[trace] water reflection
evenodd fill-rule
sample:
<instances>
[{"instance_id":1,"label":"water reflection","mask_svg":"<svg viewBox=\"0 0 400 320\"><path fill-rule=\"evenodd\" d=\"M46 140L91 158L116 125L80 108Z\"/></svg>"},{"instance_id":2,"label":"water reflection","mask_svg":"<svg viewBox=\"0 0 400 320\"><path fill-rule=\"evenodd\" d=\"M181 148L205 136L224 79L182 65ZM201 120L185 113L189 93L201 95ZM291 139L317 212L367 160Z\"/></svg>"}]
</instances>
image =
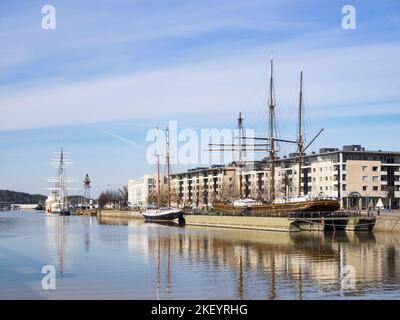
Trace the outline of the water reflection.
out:
<instances>
[{"instance_id":1,"label":"water reflection","mask_svg":"<svg viewBox=\"0 0 400 320\"><path fill-rule=\"evenodd\" d=\"M22 295L33 298L74 298L78 292L86 298L173 299L287 299L352 298L398 298L400 291L399 235L375 233L287 233L195 227L172 224L146 223L140 220L111 218L42 216L2 215L0 217L0 258L2 262L0 280L9 285L0 291L0 296L5 297ZM39 269L46 264L55 264L59 280L56 292L43 292L38 289L27 292L26 288L38 288L40 284L41 275L27 277L21 274L22 267ZM346 265L352 265L356 270L355 289L349 290L343 286Z\"/></svg>"},{"instance_id":2,"label":"water reflection","mask_svg":"<svg viewBox=\"0 0 400 320\"><path fill-rule=\"evenodd\" d=\"M204 232L191 232L190 228L183 233L162 235L158 234L155 244L151 235L149 239L149 251L157 251L157 259L160 260L160 243L167 243L167 253L168 259L167 270L170 270L170 264L171 249L173 256L180 256L192 265L209 264L215 270L224 270L225 266L235 273L236 285L235 298L241 299L252 298L254 285L258 291L261 285L258 279L265 283L265 298L270 299L283 298L287 292L294 293L293 298L304 299L304 288L310 293L309 286L326 293L333 293L339 296L357 296L367 294L371 287L384 287L393 283L397 284L395 290L399 289L399 268L398 257L399 253L391 239L383 239L381 235L377 246L377 236L370 234L351 234L341 233L327 234L303 233L297 234L254 232L244 231L208 230ZM348 290L343 287L343 270L346 265L352 265L356 272L356 289ZM171 287L170 279L168 275L166 286ZM278 292L282 290L283 296Z\"/></svg>"}]
</instances>

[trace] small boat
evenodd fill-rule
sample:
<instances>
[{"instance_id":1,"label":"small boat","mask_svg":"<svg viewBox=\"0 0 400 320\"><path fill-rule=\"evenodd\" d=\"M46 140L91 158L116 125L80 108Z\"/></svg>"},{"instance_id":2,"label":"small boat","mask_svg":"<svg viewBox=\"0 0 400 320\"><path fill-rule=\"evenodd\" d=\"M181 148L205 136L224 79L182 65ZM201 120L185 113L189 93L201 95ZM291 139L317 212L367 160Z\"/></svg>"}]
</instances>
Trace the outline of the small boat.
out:
<instances>
[{"instance_id":1,"label":"small boat","mask_svg":"<svg viewBox=\"0 0 400 320\"><path fill-rule=\"evenodd\" d=\"M146 211L142 212L142 214L146 220L176 220L174 219L182 220L183 218L183 211L182 209L172 208L160 208L158 209L147 209Z\"/></svg>"},{"instance_id":2,"label":"small boat","mask_svg":"<svg viewBox=\"0 0 400 320\"><path fill-rule=\"evenodd\" d=\"M169 221L177 219L181 222L184 222L183 209L171 207L171 202L170 179L170 175L169 136L168 128L166 131L166 151L167 181L168 203L167 207L161 207L161 197L160 174L160 156L158 150L158 144L157 147L157 155L156 153L157 161L157 208L149 208L145 210L142 214L145 220L150 220ZM157 127L157 145L159 140L158 138L159 132Z\"/></svg>"},{"instance_id":3,"label":"small boat","mask_svg":"<svg viewBox=\"0 0 400 320\"><path fill-rule=\"evenodd\" d=\"M62 209L59 211L59 215L65 216L69 216L70 214L70 210L66 209Z\"/></svg>"},{"instance_id":4,"label":"small boat","mask_svg":"<svg viewBox=\"0 0 400 320\"><path fill-rule=\"evenodd\" d=\"M40 203L33 209L39 211L44 211L45 209L45 207L41 204Z\"/></svg>"}]
</instances>

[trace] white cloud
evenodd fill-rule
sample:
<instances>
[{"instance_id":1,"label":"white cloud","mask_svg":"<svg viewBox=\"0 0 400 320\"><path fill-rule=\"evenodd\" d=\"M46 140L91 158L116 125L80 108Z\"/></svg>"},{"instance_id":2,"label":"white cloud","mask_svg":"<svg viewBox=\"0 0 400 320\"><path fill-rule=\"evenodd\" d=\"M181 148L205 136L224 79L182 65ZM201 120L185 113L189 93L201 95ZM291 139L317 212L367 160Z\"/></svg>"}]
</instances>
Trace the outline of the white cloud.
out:
<instances>
[{"instance_id":1,"label":"white cloud","mask_svg":"<svg viewBox=\"0 0 400 320\"><path fill-rule=\"evenodd\" d=\"M227 55L225 59L209 57L207 61L178 66L174 68L130 74L122 76L111 76L92 80L62 84L43 83L16 89L9 88L0 93L0 105L1 111L0 126L1 130L7 130L133 119L147 118L156 116L171 119L183 115L189 118L197 114L225 114L231 118L240 110L246 113L255 113L266 96L266 85L259 90L254 100L249 106L249 110L241 110L252 95L261 75L267 69L266 58L267 47L258 47ZM287 112L296 101L299 63L303 61L305 69L305 93L309 116L330 116L342 111L353 115L362 109L364 115L375 114L377 109L372 103L382 103L378 113L398 113L397 105L386 101L400 101L398 86L400 69L397 59L400 49L400 43L382 43L332 49L293 51L289 48L276 57L276 83L281 112ZM342 110L349 105L348 110Z\"/></svg>"}]
</instances>

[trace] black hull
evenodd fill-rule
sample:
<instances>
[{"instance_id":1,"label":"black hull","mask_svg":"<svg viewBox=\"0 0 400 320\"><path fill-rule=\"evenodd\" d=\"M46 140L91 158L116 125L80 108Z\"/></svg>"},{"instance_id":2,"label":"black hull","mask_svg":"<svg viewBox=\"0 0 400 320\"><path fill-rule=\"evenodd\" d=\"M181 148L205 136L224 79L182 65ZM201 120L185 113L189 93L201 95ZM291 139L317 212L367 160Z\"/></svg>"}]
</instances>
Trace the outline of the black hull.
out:
<instances>
[{"instance_id":1,"label":"black hull","mask_svg":"<svg viewBox=\"0 0 400 320\"><path fill-rule=\"evenodd\" d=\"M182 212L177 212L179 213L173 213L161 214L156 216L152 215L147 215L143 213L141 214L144 216L145 220L154 221L169 221L177 219L183 218Z\"/></svg>"}]
</instances>

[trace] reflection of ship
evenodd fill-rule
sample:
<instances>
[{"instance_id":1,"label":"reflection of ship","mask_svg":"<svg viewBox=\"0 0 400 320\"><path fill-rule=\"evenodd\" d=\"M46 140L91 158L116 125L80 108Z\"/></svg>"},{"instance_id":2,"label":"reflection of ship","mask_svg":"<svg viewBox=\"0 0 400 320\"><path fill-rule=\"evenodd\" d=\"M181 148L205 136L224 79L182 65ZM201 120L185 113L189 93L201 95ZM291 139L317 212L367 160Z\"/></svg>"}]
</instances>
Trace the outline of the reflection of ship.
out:
<instances>
[{"instance_id":1,"label":"reflection of ship","mask_svg":"<svg viewBox=\"0 0 400 320\"><path fill-rule=\"evenodd\" d=\"M182 221L174 220L145 220L145 223L148 224L152 224L160 226L176 227L180 227L184 226L184 223L180 222Z\"/></svg>"},{"instance_id":2,"label":"reflection of ship","mask_svg":"<svg viewBox=\"0 0 400 320\"><path fill-rule=\"evenodd\" d=\"M158 150L158 138L159 132L157 128L157 155L156 153L157 161L157 208L146 209L142 214L146 220L172 220L179 219L181 222L183 219L183 210L178 208L171 207L170 175L169 152L169 134L167 128L166 135L166 159L167 183L168 203L167 207L161 207L161 197L160 174L160 156Z\"/></svg>"},{"instance_id":3,"label":"reflection of ship","mask_svg":"<svg viewBox=\"0 0 400 320\"><path fill-rule=\"evenodd\" d=\"M61 215L70 215L66 193L66 184L67 180L65 177L65 169L67 165L72 163L64 158L64 152L62 146L59 154L59 159L53 161L52 164L57 165L57 177L49 178L49 181L54 183L54 187L50 188L51 192L46 200L45 207L47 213L57 213Z\"/></svg>"},{"instance_id":4,"label":"reflection of ship","mask_svg":"<svg viewBox=\"0 0 400 320\"><path fill-rule=\"evenodd\" d=\"M210 144L210 146L217 146L223 148L210 151L237 151L239 158L236 166L238 170L239 182L239 199L235 199L229 202L224 202L218 201L213 203L213 206L216 211L229 212L235 211L260 214L298 212L308 211L331 212L339 209L340 205L338 199L330 199L312 196L307 194L307 190L302 187L302 158L306 149L310 146L323 130L322 128L305 148L302 129L303 115L303 70L300 71L300 89L298 111L298 126L297 139L293 140L279 139L275 137L276 126L275 113L275 106L273 76L273 61L271 58L271 73L269 87L269 109L268 138L248 138L244 136L243 121L241 114L239 114L238 123L238 142L236 146L220 144ZM243 188L242 181L244 162L242 158L242 153L247 150L254 151L267 151L270 174L269 194L267 199L258 200L254 199L244 199L242 190ZM297 196L293 197L276 198L275 191L276 142L297 144ZM245 139L265 141L262 143L248 144ZM287 179L285 181L288 187Z\"/></svg>"}]
</instances>

